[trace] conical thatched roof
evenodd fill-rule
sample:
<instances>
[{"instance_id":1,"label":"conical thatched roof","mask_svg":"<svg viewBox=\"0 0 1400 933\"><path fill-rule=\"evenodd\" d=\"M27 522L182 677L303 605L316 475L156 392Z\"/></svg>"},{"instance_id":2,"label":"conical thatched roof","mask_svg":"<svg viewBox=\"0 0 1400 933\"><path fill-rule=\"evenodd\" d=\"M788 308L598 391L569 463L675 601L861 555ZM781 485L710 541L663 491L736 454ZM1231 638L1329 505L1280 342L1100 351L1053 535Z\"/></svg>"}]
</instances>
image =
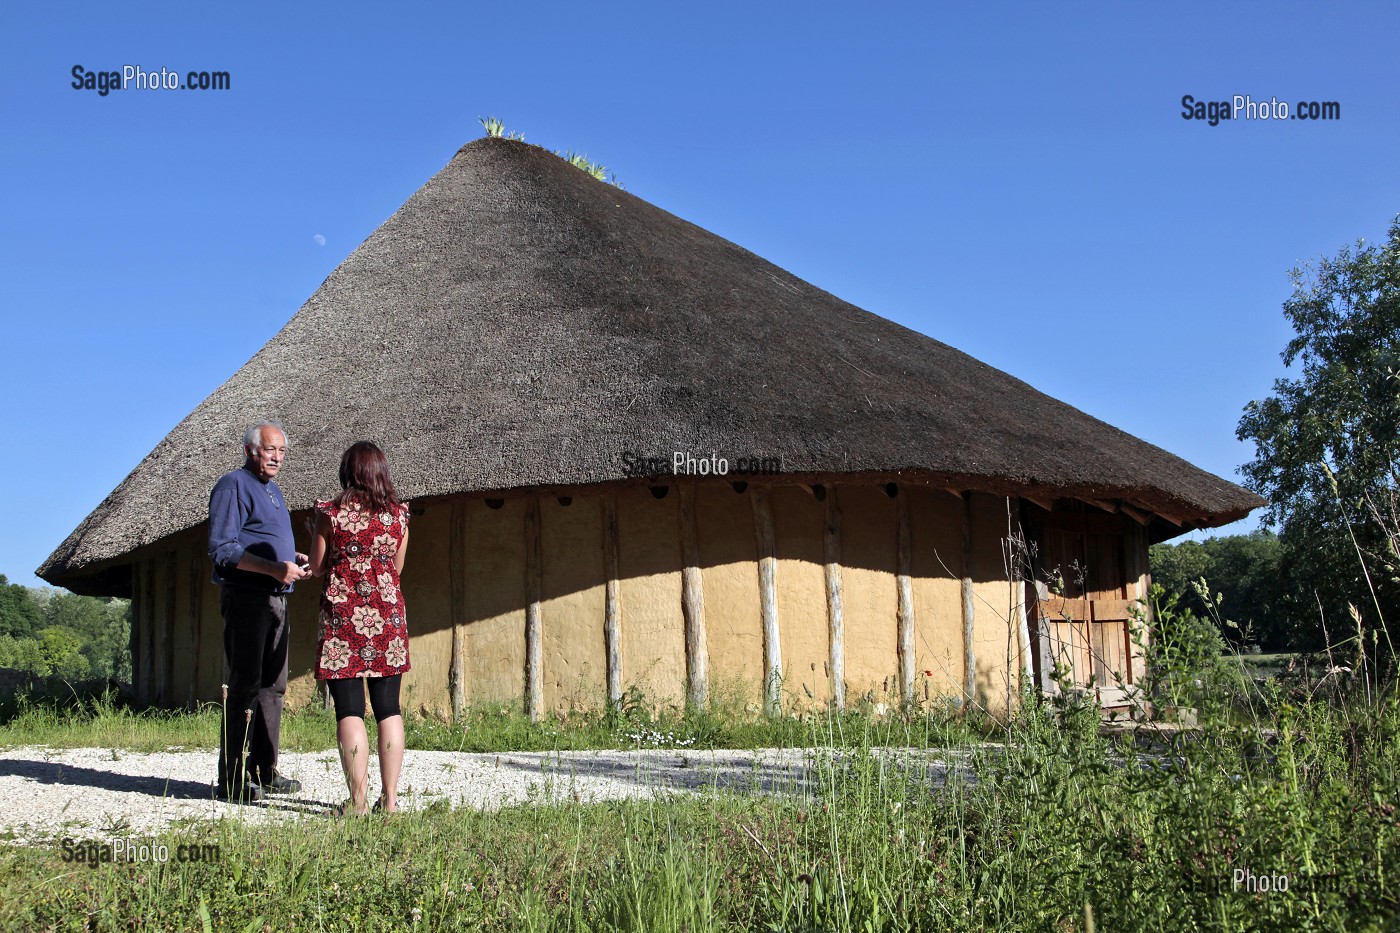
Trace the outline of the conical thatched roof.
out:
<instances>
[{"instance_id":1,"label":"conical thatched roof","mask_svg":"<svg viewBox=\"0 0 1400 933\"><path fill-rule=\"evenodd\" d=\"M846 303L735 245L523 143L487 137L467 145L340 265L273 339L171 432L49 558L38 573L53 583L83 589L85 576L120 565L130 551L202 522L214 479L240 462L239 437L246 424L268 416L285 422L292 450L280 481L294 510L333 489L339 455L354 439L373 438L387 450L404 497L616 481L628 472L624 453L668 458L674 450L729 457L781 457L784 473L903 476L986 490L1125 500L1145 510L1206 526L1234 520L1262 502L1254 495L1033 389L950 347Z\"/></svg>"}]
</instances>

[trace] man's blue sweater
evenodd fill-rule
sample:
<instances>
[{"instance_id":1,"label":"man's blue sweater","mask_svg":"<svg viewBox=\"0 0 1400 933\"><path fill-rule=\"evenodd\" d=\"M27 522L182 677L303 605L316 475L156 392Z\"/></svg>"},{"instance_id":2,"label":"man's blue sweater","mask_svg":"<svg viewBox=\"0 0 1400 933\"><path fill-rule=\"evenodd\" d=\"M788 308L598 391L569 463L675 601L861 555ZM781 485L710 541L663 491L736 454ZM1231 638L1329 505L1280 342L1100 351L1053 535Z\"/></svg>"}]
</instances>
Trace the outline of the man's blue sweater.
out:
<instances>
[{"instance_id":1,"label":"man's blue sweater","mask_svg":"<svg viewBox=\"0 0 1400 933\"><path fill-rule=\"evenodd\" d=\"M213 582L221 584L231 584L269 592L291 592L292 585L284 586L266 574L238 569L237 565L246 552L276 562L296 561L296 552L289 511L280 490L272 480L263 481L246 466L222 476L212 490L209 506L210 523L208 552L213 562Z\"/></svg>"}]
</instances>

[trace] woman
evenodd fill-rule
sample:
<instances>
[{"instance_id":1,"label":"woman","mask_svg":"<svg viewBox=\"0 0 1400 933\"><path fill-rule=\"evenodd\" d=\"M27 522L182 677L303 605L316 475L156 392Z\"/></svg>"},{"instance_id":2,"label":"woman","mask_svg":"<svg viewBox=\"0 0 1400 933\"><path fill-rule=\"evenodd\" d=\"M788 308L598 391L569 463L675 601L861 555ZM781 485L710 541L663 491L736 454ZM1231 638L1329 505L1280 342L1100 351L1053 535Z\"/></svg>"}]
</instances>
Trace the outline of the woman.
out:
<instances>
[{"instance_id":1,"label":"woman","mask_svg":"<svg viewBox=\"0 0 1400 933\"><path fill-rule=\"evenodd\" d=\"M338 746L351 797L337 812L367 813L367 733L364 719L366 686L378 727L378 745L382 790L375 808L390 812L397 810L397 785L404 751L404 726L398 703L402 674L409 669L408 636L400 578L408 542L408 506L398 501L385 456L375 444L363 440L352 445L342 457L338 476L343 491L332 500L318 500L310 524L313 533L309 569L315 575L327 574L320 603L316 678L325 681L336 710Z\"/></svg>"}]
</instances>

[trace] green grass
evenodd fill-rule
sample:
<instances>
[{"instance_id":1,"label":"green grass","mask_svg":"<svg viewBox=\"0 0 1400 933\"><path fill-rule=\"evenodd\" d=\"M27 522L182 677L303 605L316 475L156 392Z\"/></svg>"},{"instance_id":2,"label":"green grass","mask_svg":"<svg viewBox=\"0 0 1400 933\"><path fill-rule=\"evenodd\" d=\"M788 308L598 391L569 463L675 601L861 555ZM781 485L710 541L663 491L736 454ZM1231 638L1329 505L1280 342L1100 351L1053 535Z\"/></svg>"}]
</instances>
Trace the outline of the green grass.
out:
<instances>
[{"instance_id":1,"label":"green grass","mask_svg":"<svg viewBox=\"0 0 1400 933\"><path fill-rule=\"evenodd\" d=\"M1396 801L1400 768L1400 707L1393 698L1369 705L1293 701L1274 695L1267 728L1214 725L1153 747L1103 738L1092 712L1032 708L1002 733L1003 744L970 746L966 755L976 779L940 782L927 766L939 753L871 754L890 734L875 722L843 744L840 719L811 719L802 744L822 746L814 791L781 795L726 793L603 804L536 803L492 813L440 809L341 822L322 818L260 828L231 821L188 826L160 837L173 855L167 864L102 864L94 869L63 861L61 845L0 848L0 928L107 929L139 924L146 929L705 930L1084 930L1087 910L1100 930L1381 930L1400 914L1400 890L1391 872L1400 854ZM1289 892L1250 893L1233 888L1237 870L1290 879ZM218 860L180 865L176 846L193 841L217 843Z\"/></svg>"},{"instance_id":2,"label":"green grass","mask_svg":"<svg viewBox=\"0 0 1400 933\"><path fill-rule=\"evenodd\" d=\"M533 722L515 705L485 705L470 709L458 723L407 714L405 739L410 749L477 752L647 748L748 748L805 746L811 742L814 717L828 729L827 742L845 746L865 741L873 728L881 732L884 744L923 747L957 744L995 729L995 724L948 715L876 715L864 706L832 717L826 713L770 718L748 714L738 703L720 703L699 712L654 707L634 691L616 708L546 716ZM43 745L58 748L97 747L149 752L175 747L210 748L219 746L219 707L208 704L193 712L133 709L110 693L99 696L33 697L23 694L0 699L0 746ZM283 715L281 750L306 753L334 748L334 716L316 704ZM373 719L367 723L373 740Z\"/></svg>"},{"instance_id":3,"label":"green grass","mask_svg":"<svg viewBox=\"0 0 1400 933\"><path fill-rule=\"evenodd\" d=\"M45 745L58 748L99 747L148 752L177 748L218 748L221 717L217 705L206 705L195 711L138 710L119 701L113 692L97 696L37 697L21 694L0 698L0 747L23 745ZM281 748L287 751L316 751L335 747L334 717L315 707L288 713L282 721Z\"/></svg>"}]
</instances>

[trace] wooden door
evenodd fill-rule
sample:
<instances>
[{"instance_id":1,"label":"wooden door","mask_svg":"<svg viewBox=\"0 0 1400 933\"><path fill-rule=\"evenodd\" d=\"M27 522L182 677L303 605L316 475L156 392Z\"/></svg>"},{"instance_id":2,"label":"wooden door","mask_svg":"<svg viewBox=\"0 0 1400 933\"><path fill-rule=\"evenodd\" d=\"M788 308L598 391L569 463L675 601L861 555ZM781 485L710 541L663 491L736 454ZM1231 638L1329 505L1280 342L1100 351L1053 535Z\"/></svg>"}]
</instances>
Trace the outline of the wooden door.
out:
<instances>
[{"instance_id":1,"label":"wooden door","mask_svg":"<svg viewBox=\"0 0 1400 933\"><path fill-rule=\"evenodd\" d=\"M1036 659L1041 686L1050 691L1057 689L1053 669L1058 665L1071 688L1095 692L1100 704L1106 708L1126 706L1142 673L1141 648L1133 643L1131 609L1139 594L1146 557L1137 551L1146 544L1140 529L1122 516L1054 512L1042 513L1038 522L1038 575L1034 603L1040 646Z\"/></svg>"}]
</instances>

